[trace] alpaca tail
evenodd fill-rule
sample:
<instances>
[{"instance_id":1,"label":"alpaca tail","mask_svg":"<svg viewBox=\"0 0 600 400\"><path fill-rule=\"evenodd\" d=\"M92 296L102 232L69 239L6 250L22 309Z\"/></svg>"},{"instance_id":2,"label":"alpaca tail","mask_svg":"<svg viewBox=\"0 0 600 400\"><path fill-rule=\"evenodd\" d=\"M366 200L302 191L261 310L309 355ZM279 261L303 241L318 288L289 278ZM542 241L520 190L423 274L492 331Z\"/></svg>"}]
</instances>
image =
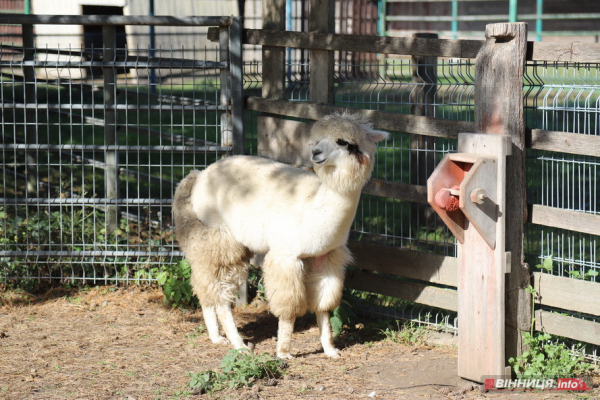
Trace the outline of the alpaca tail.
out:
<instances>
[{"instance_id":1,"label":"alpaca tail","mask_svg":"<svg viewBox=\"0 0 600 400\"><path fill-rule=\"evenodd\" d=\"M185 252L187 248L187 241L196 235L192 234L201 231L206 227L198 218L194 212L191 202L191 192L201 171L194 170L189 173L179 184L176 189L173 200L173 210L175 229L175 234L181 248Z\"/></svg>"}]
</instances>

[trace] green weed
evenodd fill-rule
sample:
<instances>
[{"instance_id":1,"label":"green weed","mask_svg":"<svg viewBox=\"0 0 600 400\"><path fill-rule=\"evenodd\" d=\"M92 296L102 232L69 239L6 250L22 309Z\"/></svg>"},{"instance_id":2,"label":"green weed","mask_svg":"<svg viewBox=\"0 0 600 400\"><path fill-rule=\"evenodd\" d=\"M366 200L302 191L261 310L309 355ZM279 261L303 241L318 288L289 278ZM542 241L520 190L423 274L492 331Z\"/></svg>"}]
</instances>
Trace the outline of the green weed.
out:
<instances>
[{"instance_id":1,"label":"green weed","mask_svg":"<svg viewBox=\"0 0 600 400\"><path fill-rule=\"evenodd\" d=\"M396 321L396 330L388 326L385 330L381 330L386 340L401 344L418 346L424 344L426 331L424 327L416 324L412 321L401 325L399 321Z\"/></svg>"},{"instance_id":2,"label":"green weed","mask_svg":"<svg viewBox=\"0 0 600 400\"><path fill-rule=\"evenodd\" d=\"M275 379L280 378L286 365L283 360L271 358L267 353L255 356L252 350L236 350L234 349L227 352L222 361L220 367L222 372L212 370L196 373L190 373L189 387L193 390L202 393L209 393L219 391L225 389L232 389L243 386L251 386L261 379Z\"/></svg>"},{"instance_id":3,"label":"green weed","mask_svg":"<svg viewBox=\"0 0 600 400\"><path fill-rule=\"evenodd\" d=\"M592 369L592 366L584 361L583 355L574 355L581 352L583 346L581 345L572 352L565 343L560 343L551 334L540 332L534 333L535 321L533 317L529 332L522 332L522 337L525 345L528 350L523 352L520 356L509 358L509 362L512 366L514 371L519 378L537 378L541 377L554 378L563 378L576 376ZM532 295L532 315L534 315L535 300L537 295L537 290L530 285L525 290ZM551 256L543 262L549 259L548 265L551 265ZM549 268L547 264L545 268Z\"/></svg>"}]
</instances>

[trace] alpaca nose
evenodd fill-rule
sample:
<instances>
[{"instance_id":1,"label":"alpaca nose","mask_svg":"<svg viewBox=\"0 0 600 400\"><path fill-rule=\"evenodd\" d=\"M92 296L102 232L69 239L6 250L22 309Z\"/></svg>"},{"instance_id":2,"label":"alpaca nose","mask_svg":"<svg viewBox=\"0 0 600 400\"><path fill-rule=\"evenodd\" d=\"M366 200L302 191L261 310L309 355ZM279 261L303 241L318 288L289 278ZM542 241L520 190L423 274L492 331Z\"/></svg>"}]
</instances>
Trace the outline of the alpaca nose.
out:
<instances>
[{"instance_id":1,"label":"alpaca nose","mask_svg":"<svg viewBox=\"0 0 600 400\"><path fill-rule=\"evenodd\" d=\"M322 163L324 160L323 152L320 148L316 147L312 149L312 156L311 160L316 163Z\"/></svg>"}]
</instances>

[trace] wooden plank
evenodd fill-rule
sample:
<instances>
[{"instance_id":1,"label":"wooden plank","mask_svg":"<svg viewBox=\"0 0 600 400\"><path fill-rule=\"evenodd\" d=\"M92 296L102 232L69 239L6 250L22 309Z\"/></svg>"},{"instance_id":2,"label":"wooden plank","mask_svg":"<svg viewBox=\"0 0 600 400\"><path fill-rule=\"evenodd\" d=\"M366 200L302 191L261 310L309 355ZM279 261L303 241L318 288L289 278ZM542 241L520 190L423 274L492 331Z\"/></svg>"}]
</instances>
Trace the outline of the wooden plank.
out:
<instances>
[{"instance_id":1,"label":"wooden plank","mask_svg":"<svg viewBox=\"0 0 600 400\"><path fill-rule=\"evenodd\" d=\"M536 204L528 204L528 222L541 225L559 228L573 231L595 235L600 235L600 215L596 215L579 211L567 210Z\"/></svg>"},{"instance_id":2,"label":"wooden plank","mask_svg":"<svg viewBox=\"0 0 600 400\"><path fill-rule=\"evenodd\" d=\"M268 116L259 116L257 120L258 130L257 128L258 141L257 152L258 156L270 158L284 163L307 167L312 167L311 154L312 145L309 141L310 125L302 122L294 121Z\"/></svg>"},{"instance_id":3,"label":"wooden plank","mask_svg":"<svg viewBox=\"0 0 600 400\"><path fill-rule=\"evenodd\" d=\"M244 29L244 43L257 45L312 49L331 50L403 55L428 56L459 58L475 58L484 41L479 40L464 40L432 39L401 37L339 34L331 34L311 32L273 32L268 30Z\"/></svg>"},{"instance_id":4,"label":"wooden plank","mask_svg":"<svg viewBox=\"0 0 600 400\"><path fill-rule=\"evenodd\" d=\"M600 136L556 131L550 131L538 129L533 129L528 135L528 141L527 146L533 149L567 153L581 155L600 157Z\"/></svg>"},{"instance_id":5,"label":"wooden plank","mask_svg":"<svg viewBox=\"0 0 600 400\"><path fill-rule=\"evenodd\" d=\"M250 110L259 111L284 116L314 120L318 120L331 113L347 111L361 114L370 120L377 129L405 132L438 137L457 138L459 132L474 132L475 124L469 121L453 121L419 116L399 114L370 110L357 110L340 107L304 102L264 99L257 97L249 97L246 101L246 108Z\"/></svg>"},{"instance_id":6,"label":"wooden plank","mask_svg":"<svg viewBox=\"0 0 600 400\"><path fill-rule=\"evenodd\" d=\"M280 47L275 47L264 45L262 49L263 70L262 93L263 98L280 99L285 99L285 49ZM264 0L262 3L262 12L263 28L269 30L271 34L277 36L283 34L285 29L286 0Z\"/></svg>"},{"instance_id":7,"label":"wooden plank","mask_svg":"<svg viewBox=\"0 0 600 400\"><path fill-rule=\"evenodd\" d=\"M525 208L525 130L523 114L523 79L527 41L527 23L501 23L486 25L486 42L477 55L475 77L475 118L476 132L510 136L512 143L505 169L506 194L504 222L506 235L504 248L512 253L509 275L505 274L504 251L497 251L492 255L482 249L488 245L474 229L465 229L465 243L469 243L469 248L461 248L461 256L478 257L480 261L469 266L459 264L459 293L464 293L464 302L460 299L459 320L471 318L479 311L478 318L467 324L462 324L459 339L459 374L466 378L480 381L483 375L504 375L509 358L522 354L522 340L520 331L528 329L531 319L530 296L524 290L529 280L527 267L523 260L523 227ZM481 306L482 298L487 302L487 306ZM474 291L475 287L483 290Z\"/></svg>"},{"instance_id":8,"label":"wooden plank","mask_svg":"<svg viewBox=\"0 0 600 400\"><path fill-rule=\"evenodd\" d=\"M534 286L538 293L537 300L538 304L549 306L565 310L600 316L600 283L558 276L551 275L544 273L534 272Z\"/></svg>"},{"instance_id":9,"label":"wooden plank","mask_svg":"<svg viewBox=\"0 0 600 400\"><path fill-rule=\"evenodd\" d=\"M407 278L419 280L449 286L457 287L457 260L455 257L443 256L404 249L361 242L351 241L348 245L354 257L354 263L358 268L400 276Z\"/></svg>"},{"instance_id":10,"label":"wooden plank","mask_svg":"<svg viewBox=\"0 0 600 400\"><path fill-rule=\"evenodd\" d=\"M566 337L579 341L596 345L600 345L600 323L563 315L540 310L536 310L535 315L535 329L555 335Z\"/></svg>"},{"instance_id":11,"label":"wooden plank","mask_svg":"<svg viewBox=\"0 0 600 400\"><path fill-rule=\"evenodd\" d=\"M427 204L427 190L426 186L414 185L397 182L383 180L379 179L371 178L367 183L363 189L362 192L366 194L389 198L425 204Z\"/></svg>"},{"instance_id":12,"label":"wooden plank","mask_svg":"<svg viewBox=\"0 0 600 400\"><path fill-rule=\"evenodd\" d=\"M315 103L334 104L334 52L328 50L310 49L310 68L309 97L310 101ZM311 5L309 19L308 23L310 32L316 32L328 34L333 33L335 25L334 17L335 13L334 7L335 1L331 0L311 0Z\"/></svg>"},{"instance_id":13,"label":"wooden plank","mask_svg":"<svg viewBox=\"0 0 600 400\"><path fill-rule=\"evenodd\" d=\"M457 292L453 290L393 280L373 274L356 271L349 271L346 276L345 285L352 289L381 294L406 300L421 304L453 311L457 311Z\"/></svg>"},{"instance_id":14,"label":"wooden plank","mask_svg":"<svg viewBox=\"0 0 600 400\"><path fill-rule=\"evenodd\" d=\"M593 63L600 63L600 44L596 43L586 43L578 41L574 42L562 42L558 43L546 42L527 42L527 61L547 61L570 62Z\"/></svg>"}]
</instances>

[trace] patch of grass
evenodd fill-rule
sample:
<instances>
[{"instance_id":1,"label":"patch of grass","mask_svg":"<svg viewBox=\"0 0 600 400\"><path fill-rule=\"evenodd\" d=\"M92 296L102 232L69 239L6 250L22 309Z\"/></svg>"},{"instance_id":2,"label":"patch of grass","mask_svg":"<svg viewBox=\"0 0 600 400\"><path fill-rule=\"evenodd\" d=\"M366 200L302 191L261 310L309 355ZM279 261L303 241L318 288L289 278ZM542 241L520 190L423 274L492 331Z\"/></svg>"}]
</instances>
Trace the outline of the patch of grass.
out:
<instances>
[{"instance_id":1,"label":"patch of grass","mask_svg":"<svg viewBox=\"0 0 600 400\"><path fill-rule=\"evenodd\" d=\"M412 321L407 323L402 324L398 321L396 321L396 330L389 326L384 330L382 330L385 339L396 343L415 346L419 346L424 344L425 334L425 328L416 324Z\"/></svg>"},{"instance_id":2,"label":"patch of grass","mask_svg":"<svg viewBox=\"0 0 600 400\"><path fill-rule=\"evenodd\" d=\"M286 367L286 363L283 360L271 358L267 353L255 356L252 350L236 350L234 349L227 352L222 361L220 367L222 372L211 370L195 373L190 373L189 388L195 392L202 393L210 393L226 389L232 389L243 386L251 386L261 379L276 379L282 376L283 371Z\"/></svg>"}]
</instances>

